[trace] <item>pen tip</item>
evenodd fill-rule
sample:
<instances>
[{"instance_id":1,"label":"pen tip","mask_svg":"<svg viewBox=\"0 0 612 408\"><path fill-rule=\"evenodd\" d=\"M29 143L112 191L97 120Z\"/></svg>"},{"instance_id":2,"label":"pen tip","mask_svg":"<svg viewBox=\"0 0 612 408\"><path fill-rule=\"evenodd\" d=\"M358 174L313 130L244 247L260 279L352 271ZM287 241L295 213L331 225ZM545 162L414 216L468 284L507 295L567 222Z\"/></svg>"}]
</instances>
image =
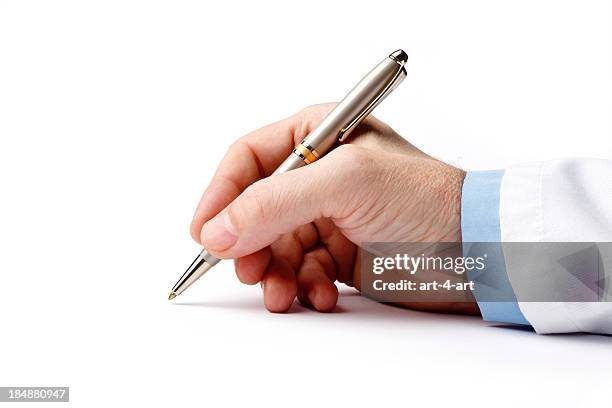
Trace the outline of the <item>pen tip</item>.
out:
<instances>
[{"instance_id":1,"label":"pen tip","mask_svg":"<svg viewBox=\"0 0 612 408\"><path fill-rule=\"evenodd\" d=\"M171 292L168 297L168 300L173 300L176 296L175 292Z\"/></svg>"}]
</instances>

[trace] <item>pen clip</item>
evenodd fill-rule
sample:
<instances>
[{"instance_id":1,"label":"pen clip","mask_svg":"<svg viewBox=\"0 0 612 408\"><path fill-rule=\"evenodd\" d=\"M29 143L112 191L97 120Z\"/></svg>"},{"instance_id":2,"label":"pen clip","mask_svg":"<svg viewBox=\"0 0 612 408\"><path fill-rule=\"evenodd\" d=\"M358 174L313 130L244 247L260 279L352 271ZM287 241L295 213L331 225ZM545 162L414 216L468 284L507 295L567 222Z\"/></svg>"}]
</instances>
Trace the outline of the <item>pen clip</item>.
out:
<instances>
[{"instance_id":1,"label":"pen clip","mask_svg":"<svg viewBox=\"0 0 612 408\"><path fill-rule=\"evenodd\" d=\"M345 127L340 132L338 141L341 143L345 141L348 136L361 121L389 94L395 89L407 74L405 69L403 66L395 75L391 81L387 85L365 108L362 112L361 112Z\"/></svg>"}]
</instances>

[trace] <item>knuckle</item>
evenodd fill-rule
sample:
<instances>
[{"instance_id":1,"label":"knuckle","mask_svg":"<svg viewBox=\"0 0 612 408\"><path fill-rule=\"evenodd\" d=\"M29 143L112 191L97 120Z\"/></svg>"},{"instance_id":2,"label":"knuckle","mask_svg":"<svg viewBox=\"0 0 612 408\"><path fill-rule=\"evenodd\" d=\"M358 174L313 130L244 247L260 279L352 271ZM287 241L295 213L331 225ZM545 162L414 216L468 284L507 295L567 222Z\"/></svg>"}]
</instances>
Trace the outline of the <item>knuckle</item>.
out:
<instances>
[{"instance_id":1,"label":"knuckle","mask_svg":"<svg viewBox=\"0 0 612 408\"><path fill-rule=\"evenodd\" d=\"M321 120L323 116L330 112L337 103L335 102L328 103L324 103L308 105L299 111L298 116L307 122L311 122L315 123Z\"/></svg>"},{"instance_id":2,"label":"knuckle","mask_svg":"<svg viewBox=\"0 0 612 408\"><path fill-rule=\"evenodd\" d=\"M330 153L334 156L335 161L337 160L345 168L349 169L360 168L367 165L371 160L366 150L360 147L350 144L343 144Z\"/></svg>"},{"instance_id":3,"label":"knuckle","mask_svg":"<svg viewBox=\"0 0 612 408\"><path fill-rule=\"evenodd\" d=\"M228 152L239 150L243 149L244 145L244 136L233 141L230 145L228 149Z\"/></svg>"},{"instance_id":4,"label":"knuckle","mask_svg":"<svg viewBox=\"0 0 612 408\"><path fill-rule=\"evenodd\" d=\"M323 118L335 105L335 103L326 103L324 104L317 104L306 106L290 117L286 119L286 123L288 123L290 132L293 134L295 143L297 143L309 134Z\"/></svg>"},{"instance_id":5,"label":"knuckle","mask_svg":"<svg viewBox=\"0 0 612 408\"><path fill-rule=\"evenodd\" d=\"M301 113L308 115L319 111L324 108L328 107L333 104L327 103L321 103L319 104L312 104L307 106L301 110Z\"/></svg>"},{"instance_id":6,"label":"knuckle","mask_svg":"<svg viewBox=\"0 0 612 408\"><path fill-rule=\"evenodd\" d=\"M300 113L306 115L307 115L318 108L321 105L317 104L311 104L301 109Z\"/></svg>"},{"instance_id":7,"label":"knuckle","mask_svg":"<svg viewBox=\"0 0 612 408\"><path fill-rule=\"evenodd\" d=\"M225 152L224 160L228 160L230 158L239 156L243 156L247 155L248 144L246 138L248 136L243 136L233 141L229 146ZM218 170L222 168L221 165Z\"/></svg>"}]
</instances>

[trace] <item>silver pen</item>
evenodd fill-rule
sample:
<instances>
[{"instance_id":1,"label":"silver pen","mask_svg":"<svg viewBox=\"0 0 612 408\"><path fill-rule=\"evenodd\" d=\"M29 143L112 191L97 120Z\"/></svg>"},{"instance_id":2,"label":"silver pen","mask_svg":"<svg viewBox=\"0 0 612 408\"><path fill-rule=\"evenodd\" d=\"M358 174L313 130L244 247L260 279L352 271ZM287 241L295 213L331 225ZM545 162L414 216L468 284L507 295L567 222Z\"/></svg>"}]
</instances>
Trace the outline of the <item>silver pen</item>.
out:
<instances>
[{"instance_id":1,"label":"silver pen","mask_svg":"<svg viewBox=\"0 0 612 408\"><path fill-rule=\"evenodd\" d=\"M310 164L320 158L340 143L344 142L348 136L355 128L389 93L393 91L406 76L405 65L409 56L401 49L392 53L367 74L321 122L316 128L297 145L289 156L275 171L272 175L279 174ZM221 260L203 249L174 286L168 298L170 300L178 296Z\"/></svg>"}]
</instances>

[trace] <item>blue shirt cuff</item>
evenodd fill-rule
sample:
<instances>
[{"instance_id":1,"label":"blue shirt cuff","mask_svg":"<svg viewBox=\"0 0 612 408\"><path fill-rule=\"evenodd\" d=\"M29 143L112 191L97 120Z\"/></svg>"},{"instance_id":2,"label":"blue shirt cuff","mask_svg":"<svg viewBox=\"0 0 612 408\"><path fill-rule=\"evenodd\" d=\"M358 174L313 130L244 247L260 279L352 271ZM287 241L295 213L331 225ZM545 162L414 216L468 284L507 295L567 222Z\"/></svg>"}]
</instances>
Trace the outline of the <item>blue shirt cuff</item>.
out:
<instances>
[{"instance_id":1,"label":"blue shirt cuff","mask_svg":"<svg viewBox=\"0 0 612 408\"><path fill-rule=\"evenodd\" d=\"M501 242L501 235L499 213L500 189L504 171L499 169L492 171L486 171L468 172L464 181L462 192L461 221L463 248L463 255L467 256L470 249L470 243L495 242ZM487 288L476 279L473 292L484 320L489 321L529 325L519 307L511 285L507 276L503 251L501 245L487 246L487 261L484 269L481 273L487 274L487 282L493 282L496 289L504 294L503 299L509 299L513 301L492 301L485 294ZM468 278L473 279L470 275L468 271Z\"/></svg>"}]
</instances>

